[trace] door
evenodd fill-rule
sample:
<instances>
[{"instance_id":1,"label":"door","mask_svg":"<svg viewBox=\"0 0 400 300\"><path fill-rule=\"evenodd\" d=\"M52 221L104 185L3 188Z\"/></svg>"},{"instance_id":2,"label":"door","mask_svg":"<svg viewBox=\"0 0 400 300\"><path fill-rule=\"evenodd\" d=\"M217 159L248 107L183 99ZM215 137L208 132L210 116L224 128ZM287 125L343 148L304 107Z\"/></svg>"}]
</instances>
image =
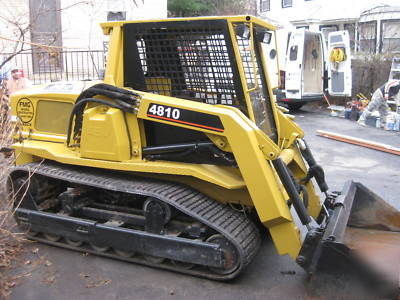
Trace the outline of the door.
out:
<instances>
[{"instance_id":1,"label":"door","mask_svg":"<svg viewBox=\"0 0 400 300\"><path fill-rule=\"evenodd\" d=\"M303 71L302 80L303 78L302 88L302 96L305 97L322 97L323 92L324 60L323 45L322 36L320 33L312 32L305 32L302 73Z\"/></svg>"},{"instance_id":2,"label":"door","mask_svg":"<svg viewBox=\"0 0 400 300\"><path fill-rule=\"evenodd\" d=\"M277 49L276 32L274 31L270 31L271 35L272 33L271 39L269 43L260 43L265 61L269 80L270 82L271 89L278 88L280 84L279 71L279 66Z\"/></svg>"},{"instance_id":3,"label":"door","mask_svg":"<svg viewBox=\"0 0 400 300\"><path fill-rule=\"evenodd\" d=\"M300 30L292 33L290 37L289 44L287 51L286 60L286 69L285 80L286 96L287 98L296 99L301 99L302 79L302 68L303 60L304 42L305 30Z\"/></svg>"},{"instance_id":4,"label":"door","mask_svg":"<svg viewBox=\"0 0 400 300\"><path fill-rule=\"evenodd\" d=\"M328 62L328 90L330 95L335 96L343 96L350 97L351 95L352 84L351 63L350 40L348 31L337 31L329 33L328 38L328 51L327 56Z\"/></svg>"}]
</instances>

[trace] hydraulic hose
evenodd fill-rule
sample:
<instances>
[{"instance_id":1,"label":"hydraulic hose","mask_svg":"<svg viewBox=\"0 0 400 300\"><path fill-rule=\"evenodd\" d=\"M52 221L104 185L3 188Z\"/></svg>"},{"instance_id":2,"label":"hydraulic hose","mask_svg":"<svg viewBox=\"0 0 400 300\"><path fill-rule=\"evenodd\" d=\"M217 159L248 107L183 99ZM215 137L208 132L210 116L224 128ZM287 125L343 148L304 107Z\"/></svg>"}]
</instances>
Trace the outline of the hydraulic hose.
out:
<instances>
[{"instance_id":1,"label":"hydraulic hose","mask_svg":"<svg viewBox=\"0 0 400 300\"><path fill-rule=\"evenodd\" d=\"M70 142L72 127L73 120L76 115L81 109L83 107L88 103L96 103L100 104L114 108L119 109L123 111L124 119L128 136L130 151L131 152L132 147L132 143L128 125L125 113L128 112L132 112L127 107L123 106L122 106L117 102L118 103L113 103L109 101L101 99L93 98L87 98L85 99L81 99L78 104L77 102L74 106L71 112L68 126L67 141L67 146L69 146Z\"/></svg>"},{"instance_id":2,"label":"hydraulic hose","mask_svg":"<svg viewBox=\"0 0 400 300\"><path fill-rule=\"evenodd\" d=\"M304 142L304 147L300 147L301 152L304 158L308 164L310 169L309 168L309 173L306 178L305 183L306 185L307 181L313 177L314 177L321 191L321 192L326 193L329 189L329 188L325 180L325 176L323 168L317 164L311 151L305 140L302 140L303 144Z\"/></svg>"},{"instance_id":3,"label":"hydraulic hose","mask_svg":"<svg viewBox=\"0 0 400 300\"><path fill-rule=\"evenodd\" d=\"M273 160L272 162L286 191L287 192L294 207L297 213L302 224L307 226L311 221L311 219L305 206L299 194L295 185L292 180L285 164L280 158Z\"/></svg>"},{"instance_id":4,"label":"hydraulic hose","mask_svg":"<svg viewBox=\"0 0 400 300\"><path fill-rule=\"evenodd\" d=\"M136 106L140 97L140 95L134 92L107 84L101 83L102 84L97 84L87 89L81 93L75 101L75 105L79 104L83 99L92 98L99 95L108 97L119 103L122 107L123 106L127 108L135 109L131 106ZM82 125L82 121L84 106L80 106L80 109L76 113L75 123L74 130L74 136L80 131Z\"/></svg>"}]
</instances>

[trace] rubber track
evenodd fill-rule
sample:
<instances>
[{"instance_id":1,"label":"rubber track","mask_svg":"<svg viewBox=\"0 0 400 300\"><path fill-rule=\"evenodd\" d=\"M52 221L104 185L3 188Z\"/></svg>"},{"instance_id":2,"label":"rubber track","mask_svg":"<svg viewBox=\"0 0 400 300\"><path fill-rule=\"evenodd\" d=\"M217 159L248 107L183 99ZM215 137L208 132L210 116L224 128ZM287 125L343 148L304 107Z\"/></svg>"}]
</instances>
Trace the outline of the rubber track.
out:
<instances>
[{"instance_id":1,"label":"rubber track","mask_svg":"<svg viewBox=\"0 0 400 300\"><path fill-rule=\"evenodd\" d=\"M62 164L50 161L46 161L42 163L32 163L16 167L11 172L28 172L42 175L56 179L78 184L114 191L153 197L161 200L217 231L228 239L235 246L241 263L233 273L222 275L209 272L200 272L192 270L185 270L158 265L158 267L198 276L219 280L225 280L234 278L247 266L258 251L261 243L259 232L254 223L243 214L233 210L228 206L220 203L189 187L180 184L145 178L121 172ZM56 242L49 243L76 250L83 250ZM152 263L140 262L138 263L156 266ZM122 259L130 261L139 262L135 259ZM114 256L98 252L103 256ZM40 241L47 242L43 239L35 238Z\"/></svg>"}]
</instances>

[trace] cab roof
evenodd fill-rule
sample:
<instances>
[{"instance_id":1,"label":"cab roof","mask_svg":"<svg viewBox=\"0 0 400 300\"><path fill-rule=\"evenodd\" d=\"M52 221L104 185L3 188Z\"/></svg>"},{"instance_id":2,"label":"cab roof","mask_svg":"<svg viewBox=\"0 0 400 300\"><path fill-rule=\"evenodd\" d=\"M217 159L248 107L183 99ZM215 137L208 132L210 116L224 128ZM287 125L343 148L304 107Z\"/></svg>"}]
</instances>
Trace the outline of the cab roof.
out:
<instances>
[{"instance_id":1,"label":"cab roof","mask_svg":"<svg viewBox=\"0 0 400 300\"><path fill-rule=\"evenodd\" d=\"M242 22L252 22L258 25L274 31L276 27L270 24L259 18L253 16L247 15L243 15L241 16L214 16L200 17L178 18L157 19L145 20L118 21L101 23L100 25L105 35L110 35L112 28L117 27L121 27L125 24L142 23L181 22L191 22L209 20L226 20L231 23Z\"/></svg>"}]
</instances>

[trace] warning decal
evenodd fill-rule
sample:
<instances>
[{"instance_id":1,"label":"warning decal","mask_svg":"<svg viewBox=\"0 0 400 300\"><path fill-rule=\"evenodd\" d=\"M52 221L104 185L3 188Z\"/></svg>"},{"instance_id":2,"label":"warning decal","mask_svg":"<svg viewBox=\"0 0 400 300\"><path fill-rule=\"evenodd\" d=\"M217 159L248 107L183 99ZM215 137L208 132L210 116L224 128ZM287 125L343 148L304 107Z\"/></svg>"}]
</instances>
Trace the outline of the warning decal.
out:
<instances>
[{"instance_id":1,"label":"warning decal","mask_svg":"<svg viewBox=\"0 0 400 300\"><path fill-rule=\"evenodd\" d=\"M17 106L16 109L17 115L21 121L25 124L25 123L29 123L33 118L34 114L34 107L32 101L27 98L22 98L17 102Z\"/></svg>"}]
</instances>

